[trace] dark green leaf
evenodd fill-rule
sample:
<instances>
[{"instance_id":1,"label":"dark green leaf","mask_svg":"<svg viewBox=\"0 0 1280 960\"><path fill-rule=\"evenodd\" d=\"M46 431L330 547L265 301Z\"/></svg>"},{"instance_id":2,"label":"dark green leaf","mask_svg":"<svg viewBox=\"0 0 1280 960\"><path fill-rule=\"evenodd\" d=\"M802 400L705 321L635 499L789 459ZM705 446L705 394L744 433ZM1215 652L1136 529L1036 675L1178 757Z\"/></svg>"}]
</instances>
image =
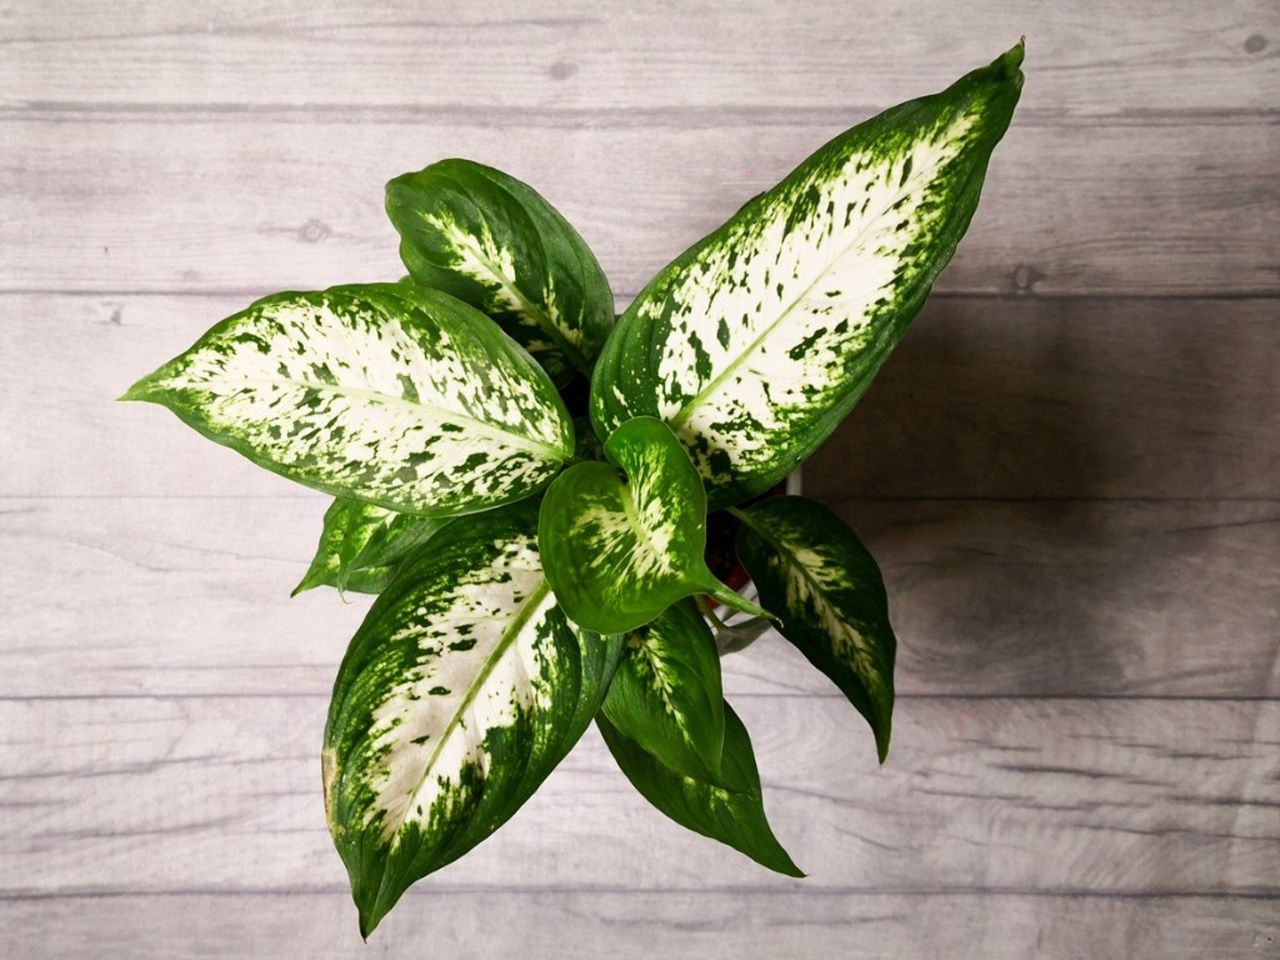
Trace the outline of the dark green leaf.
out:
<instances>
[{"instance_id":1,"label":"dark green leaf","mask_svg":"<svg viewBox=\"0 0 1280 960\"><path fill-rule=\"evenodd\" d=\"M597 725L620 768L637 790L656 808L674 821L695 832L731 846L767 868L792 877L804 876L774 836L765 816L758 773L748 733L734 711L725 703L725 736L720 786L675 772L623 734L603 715L597 716Z\"/></svg>"},{"instance_id":2,"label":"dark green leaf","mask_svg":"<svg viewBox=\"0 0 1280 960\"><path fill-rule=\"evenodd\" d=\"M762 601L780 618L779 631L840 689L872 726L881 763L888 756L894 695L893 676L896 642L889 620L886 594L880 570L871 554L841 519L823 506L802 497L786 496L764 500L736 513L743 521L738 534L738 555L757 586Z\"/></svg>"},{"instance_id":3,"label":"dark green leaf","mask_svg":"<svg viewBox=\"0 0 1280 960\"><path fill-rule=\"evenodd\" d=\"M689 600L674 604L655 620L626 636L623 652L602 709L613 726L673 770L712 783L719 781L724 735L724 717L719 658L714 636Z\"/></svg>"}]
</instances>

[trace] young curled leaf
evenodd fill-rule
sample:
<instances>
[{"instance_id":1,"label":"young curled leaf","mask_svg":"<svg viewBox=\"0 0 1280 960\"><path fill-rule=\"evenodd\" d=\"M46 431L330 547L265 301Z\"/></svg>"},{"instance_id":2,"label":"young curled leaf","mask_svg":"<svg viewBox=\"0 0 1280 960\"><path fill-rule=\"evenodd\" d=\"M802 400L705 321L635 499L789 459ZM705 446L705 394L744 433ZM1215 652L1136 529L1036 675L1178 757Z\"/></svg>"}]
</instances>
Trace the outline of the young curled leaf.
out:
<instances>
[{"instance_id":1,"label":"young curled leaf","mask_svg":"<svg viewBox=\"0 0 1280 960\"><path fill-rule=\"evenodd\" d=\"M818 669L833 681L873 728L880 762L886 759L889 747L894 696L893 676L896 640L889 621L886 594L881 573L872 555L838 516L815 502L795 495L764 500L737 513L743 522L737 538L740 558L758 587L762 601L780 618L779 631Z\"/></svg>"},{"instance_id":2,"label":"young curled leaf","mask_svg":"<svg viewBox=\"0 0 1280 960\"><path fill-rule=\"evenodd\" d=\"M402 284L374 284L270 296L210 329L192 348L134 385L122 399L161 403L202 434L237 451L263 467L311 487L397 511L437 517L476 511L518 500L542 489L573 454L572 422L545 372L485 316L446 294Z\"/></svg>"},{"instance_id":3,"label":"young curled leaf","mask_svg":"<svg viewBox=\"0 0 1280 960\"><path fill-rule=\"evenodd\" d=\"M367 936L411 883L460 857L508 820L577 741L599 706L619 655L620 638L600 638L573 625L560 610L540 567L536 538L537 506L531 501L450 522L448 535L428 544L410 558L386 591L376 600L349 647L336 679L325 736L324 765L326 812L334 841L348 869L362 934Z\"/></svg>"},{"instance_id":4,"label":"young curled leaf","mask_svg":"<svg viewBox=\"0 0 1280 960\"><path fill-rule=\"evenodd\" d=\"M951 258L974 213L990 155L1007 128L1021 91L1021 45L938 94L902 104L834 138L767 193L749 202L724 225L664 267L627 308L599 360L593 378L592 419L601 437L636 416L654 416L670 423L703 475L711 509L733 505L765 491L813 452L851 410L919 310L938 274Z\"/></svg>"},{"instance_id":5,"label":"young curled leaf","mask_svg":"<svg viewBox=\"0 0 1280 960\"><path fill-rule=\"evenodd\" d=\"M448 292L489 315L540 362L557 385L564 385L577 370L587 374L614 324L613 296L602 270L581 236L544 198L526 184L496 169L463 159L448 159L389 181L386 191L386 211L401 236L401 257L412 278L423 285Z\"/></svg>"},{"instance_id":6,"label":"young curled leaf","mask_svg":"<svg viewBox=\"0 0 1280 960\"><path fill-rule=\"evenodd\" d=\"M664 423L651 418L638 418L621 426L605 441L605 452L611 463L581 461L556 478L543 498L539 527L539 541L548 578L565 612L579 625L604 633L624 633L651 621L677 600L704 592L731 606L757 615L761 610L717 580L705 564L706 508L702 482L682 446Z\"/></svg>"}]
</instances>

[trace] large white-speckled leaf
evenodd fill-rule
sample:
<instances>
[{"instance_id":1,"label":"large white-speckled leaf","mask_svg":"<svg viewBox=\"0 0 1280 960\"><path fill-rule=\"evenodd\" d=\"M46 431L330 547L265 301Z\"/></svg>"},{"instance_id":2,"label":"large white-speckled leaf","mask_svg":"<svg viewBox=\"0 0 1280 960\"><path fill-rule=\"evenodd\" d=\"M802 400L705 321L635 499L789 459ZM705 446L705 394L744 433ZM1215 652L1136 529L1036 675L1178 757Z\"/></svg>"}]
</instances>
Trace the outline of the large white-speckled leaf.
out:
<instances>
[{"instance_id":1,"label":"large white-speckled leaf","mask_svg":"<svg viewBox=\"0 0 1280 960\"><path fill-rule=\"evenodd\" d=\"M719 780L724 737L724 717L720 662L714 635L689 599L672 605L652 622L625 636L621 658L601 710L617 730L675 771L712 783Z\"/></svg>"},{"instance_id":2,"label":"large white-speckled leaf","mask_svg":"<svg viewBox=\"0 0 1280 960\"><path fill-rule=\"evenodd\" d=\"M404 284L376 284L270 296L210 329L192 348L134 385L122 399L162 403L202 434L241 453L262 466L314 488L409 513L442 517L484 509L525 497L544 487L573 453L572 422L545 372L489 319L449 295Z\"/></svg>"},{"instance_id":3,"label":"large white-speckled leaf","mask_svg":"<svg viewBox=\"0 0 1280 960\"><path fill-rule=\"evenodd\" d=\"M416 552L374 604L351 643L336 680L325 737L324 772L327 817L335 843L347 867L362 934L367 935L413 882L463 855L510 818L578 739L600 704L619 655L620 638L603 638L575 627L560 610L540 567L536 538L537 505L531 501L452 521L448 533Z\"/></svg>"},{"instance_id":4,"label":"large white-speckled leaf","mask_svg":"<svg viewBox=\"0 0 1280 960\"><path fill-rule=\"evenodd\" d=\"M881 763L886 759L889 747L894 693L893 673L897 642L889 621L887 598L881 573L872 555L838 516L815 502L795 495L764 500L736 513L742 521L737 542L740 559L757 586L762 601L780 619L779 630L816 667L832 680L872 726Z\"/></svg>"},{"instance_id":5,"label":"large white-speckled leaf","mask_svg":"<svg viewBox=\"0 0 1280 960\"><path fill-rule=\"evenodd\" d=\"M539 361L558 385L567 382L576 370L588 374L614 323L613 297L603 271L580 235L543 197L526 184L492 168L464 159L448 159L388 182L385 207L401 238L401 257L412 277L423 285L447 291L492 317Z\"/></svg>"},{"instance_id":6,"label":"large white-speckled leaf","mask_svg":"<svg viewBox=\"0 0 1280 960\"><path fill-rule=\"evenodd\" d=\"M767 490L810 454L851 410L922 305L936 277L950 259L974 212L991 152L1007 128L1021 88L1021 44L989 66L969 74L942 93L900 105L840 135L810 157L777 186L746 204L731 220L665 267L625 311L597 364L592 384L592 420L601 437L635 416L656 416L671 424L688 449L705 481L711 509L732 505Z\"/></svg>"},{"instance_id":7,"label":"large white-speckled leaf","mask_svg":"<svg viewBox=\"0 0 1280 960\"><path fill-rule=\"evenodd\" d=\"M795 878L804 876L775 837L767 821L763 805L760 781L749 734L729 704L724 704L725 730L720 779L715 783L675 771L617 729L603 712L597 716L597 725L612 755L629 781L658 810L687 829L731 846L769 869Z\"/></svg>"},{"instance_id":8,"label":"large white-speckled leaf","mask_svg":"<svg viewBox=\"0 0 1280 960\"><path fill-rule=\"evenodd\" d=\"M611 463L588 461L572 465L551 484L543 498L538 538L549 580L567 615L581 626L604 633L623 633L649 622L677 600L703 592L747 613L760 613L760 609L717 580L705 564L706 510L702 481L687 454L668 426L654 418L637 418L618 428L605 442L604 450Z\"/></svg>"},{"instance_id":9,"label":"large white-speckled leaf","mask_svg":"<svg viewBox=\"0 0 1280 960\"><path fill-rule=\"evenodd\" d=\"M312 562L304 577L294 590L293 595L323 585L336 587L340 592L380 593L390 581L400 563L448 521L395 512L370 504L345 498L336 498L325 513L322 533Z\"/></svg>"}]
</instances>

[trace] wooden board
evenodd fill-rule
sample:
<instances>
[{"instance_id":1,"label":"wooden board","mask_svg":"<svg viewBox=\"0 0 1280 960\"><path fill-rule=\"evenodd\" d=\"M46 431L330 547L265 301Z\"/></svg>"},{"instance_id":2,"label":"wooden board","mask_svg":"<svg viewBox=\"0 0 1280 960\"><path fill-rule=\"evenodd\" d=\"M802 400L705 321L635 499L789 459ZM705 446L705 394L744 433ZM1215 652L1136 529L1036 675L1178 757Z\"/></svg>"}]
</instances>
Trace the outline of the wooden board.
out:
<instances>
[{"instance_id":1,"label":"wooden board","mask_svg":"<svg viewBox=\"0 0 1280 960\"><path fill-rule=\"evenodd\" d=\"M1125 300L934 297L860 406L806 468L806 489L831 502L852 497L1275 498L1280 491L1280 300ZM244 306L247 297L1 295L11 349L0 353L0 415L24 454L22 469L0 472L0 495L296 495L303 490L198 437L161 408L112 402L130 383L190 345L207 327ZM29 370L40 371L39 384L29 384Z\"/></svg>"},{"instance_id":2,"label":"wooden board","mask_svg":"<svg viewBox=\"0 0 1280 960\"><path fill-rule=\"evenodd\" d=\"M959 14L931 0L625 4L587 0L450 5L422 0L198 3L0 3L0 430L0 811L0 956L17 958L206 956L695 957L1255 958L1280 956L1280 412L1280 7L1271 1L1023 5L974 0ZM1026 33L1028 82L1014 126L996 155L974 227L914 329L859 408L806 470L806 490L838 506L883 562L901 644L893 755L880 769L856 713L777 636L725 661L726 687L757 741L771 821L811 878L786 881L661 819L626 786L593 731L523 812L472 855L414 890L364 947L320 810L317 748L336 662L368 603L321 592L286 600L313 546L325 502L200 439L162 411L110 400L217 320L270 291L400 275L394 236L380 207L384 180L447 155L473 155L533 182L582 229L624 304L654 271L834 133L897 101L937 89Z\"/></svg>"},{"instance_id":3,"label":"wooden board","mask_svg":"<svg viewBox=\"0 0 1280 960\"><path fill-rule=\"evenodd\" d=\"M506 957L517 943L520 957L595 960L605 943L610 958L649 960L654 957L724 960L753 956L806 960L882 960L890 943L896 957L968 957L997 960L1055 957L1160 960L1178 956L1224 960L1256 960L1270 956L1280 941L1280 920L1273 902L1257 899L1157 895L1131 898L1008 894L914 895L901 893L724 892L546 891L411 891L404 907L390 915L367 945L359 942L346 893L126 895L0 900L0 920L13 957L76 956L89 944L104 955L150 960L237 957L279 958L282 944L293 949L304 943L310 960L439 954L460 960Z\"/></svg>"},{"instance_id":4,"label":"wooden board","mask_svg":"<svg viewBox=\"0 0 1280 960\"><path fill-rule=\"evenodd\" d=\"M805 467L806 489L827 501L853 497L1044 498L1277 498L1280 486L1280 300L1142 300L949 298L932 301L849 419Z\"/></svg>"},{"instance_id":5,"label":"wooden board","mask_svg":"<svg viewBox=\"0 0 1280 960\"><path fill-rule=\"evenodd\" d=\"M927 0L852 8L840 0L812 0L793 13L764 0L746 0L729 6L701 3L621 4L579 0L545 0L534 7L488 2L460 8L402 0L373 5L327 0L300 5L286 2L136 3L111 7L82 0L22 7L0 26L12 54L0 62L0 85L10 112L256 113L296 119L337 111L356 116L494 115L528 121L531 115L596 125L603 119L630 124L718 123L728 108L757 119L809 110L878 109L946 85L962 72L987 62L1025 33L1033 71L1025 105L1038 121L1175 122L1167 114L1195 112L1263 121L1274 111L1280 66L1274 55L1280 16L1266 0L1219 5L1187 0L1119 8L1105 0L1086 0L1066 6L1013 8L996 0L973 0L960 16L944 16Z\"/></svg>"},{"instance_id":6,"label":"wooden board","mask_svg":"<svg viewBox=\"0 0 1280 960\"><path fill-rule=\"evenodd\" d=\"M900 696L1280 696L1280 502L1132 502L1005 503L851 501L839 509L877 555L884 569L899 642L898 688ZM287 598L310 558L326 501L319 498L1 500L0 537L11 559L0 583L0 608L19 612L0 648L0 696L325 695L368 601L360 596L345 604L327 589ZM726 681L733 694L837 695L831 686L776 636L725 660Z\"/></svg>"},{"instance_id":7,"label":"wooden board","mask_svg":"<svg viewBox=\"0 0 1280 960\"><path fill-rule=\"evenodd\" d=\"M1280 896L1280 701L914 700L897 711L891 761L877 769L871 737L848 705L830 698L736 698L735 703L755 743L770 820L807 878L797 881L770 873L726 847L692 836L651 810L614 766L597 735L592 731L508 825L433 881L454 888L843 891L1119 893ZM324 826L317 753L326 709L326 697L258 698L226 698L0 701L1 802L19 805L0 824L6 867L0 888L10 894L233 890L343 889L346 877Z\"/></svg>"},{"instance_id":8,"label":"wooden board","mask_svg":"<svg viewBox=\"0 0 1280 960\"><path fill-rule=\"evenodd\" d=\"M442 158L461 155L496 165L534 185L565 213L596 251L617 293L625 303L657 270L832 136L867 116L852 110L841 118L790 121L763 129L749 123L675 128L524 127L517 118L486 124L437 120L280 123L254 118L166 121L146 117L111 120L47 118L4 123L10 163L0 168L0 243L8 263L0 289L103 291L234 291L249 300L273 291L398 277L397 238L382 209L384 181ZM955 260L938 282L939 291L972 293L1107 294L1273 294L1280 291L1274 239L1280 231L1275 172L1253 158L1280 154L1280 125L1189 122L1140 128L1015 125L993 158L981 206Z\"/></svg>"}]
</instances>

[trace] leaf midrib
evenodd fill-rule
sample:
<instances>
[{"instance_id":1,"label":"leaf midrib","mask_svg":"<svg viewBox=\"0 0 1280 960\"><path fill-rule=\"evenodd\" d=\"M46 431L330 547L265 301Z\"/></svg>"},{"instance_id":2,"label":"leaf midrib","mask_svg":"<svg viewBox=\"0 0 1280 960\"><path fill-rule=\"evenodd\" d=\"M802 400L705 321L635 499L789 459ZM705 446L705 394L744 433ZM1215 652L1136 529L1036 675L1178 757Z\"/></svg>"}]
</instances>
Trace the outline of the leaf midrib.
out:
<instances>
[{"instance_id":1,"label":"leaf midrib","mask_svg":"<svg viewBox=\"0 0 1280 960\"><path fill-rule=\"evenodd\" d=\"M821 270L816 273L812 281L759 333L747 347L731 360L722 371L713 378L672 417L668 421L675 431L686 424L702 401L717 390L727 377L737 370L773 331L808 295L857 242L862 240L871 223L878 222L890 208L909 195L910 190L894 194L893 201L882 207L873 218L864 219L864 226Z\"/></svg>"},{"instance_id":2,"label":"leaf midrib","mask_svg":"<svg viewBox=\"0 0 1280 960\"><path fill-rule=\"evenodd\" d=\"M755 533L772 546L778 554L785 557L789 567L800 571L803 577L811 586L812 596L827 610L835 614L835 619L846 634L855 633L861 639L866 639L863 634L848 626L840 608L828 598L828 594L806 566L800 562L794 551L789 548L786 540L774 535L748 519L746 512L735 509L731 512L750 527ZM871 658L871 653L864 647L850 638L850 646L863 657Z\"/></svg>"},{"instance_id":3,"label":"leaf midrib","mask_svg":"<svg viewBox=\"0 0 1280 960\"><path fill-rule=\"evenodd\" d=\"M409 400L403 397L348 386L319 383L293 378L245 377L241 378L224 378L235 383L268 385L273 386L293 385L321 393L327 392L360 399L374 399L383 404L399 404L436 413L436 420L446 419L464 421L467 428L503 439L508 445L555 460L566 460L571 454L564 450L507 430L464 413L457 412L446 407Z\"/></svg>"},{"instance_id":4,"label":"leaf midrib","mask_svg":"<svg viewBox=\"0 0 1280 960\"><path fill-rule=\"evenodd\" d=\"M630 482L624 483L620 482L621 499L624 516L639 546L651 557L659 562L653 565L655 569L660 568L667 555L657 549L648 533L648 528L642 525L633 493L633 486ZM653 580L657 578L651 576L645 579Z\"/></svg>"},{"instance_id":5,"label":"leaf midrib","mask_svg":"<svg viewBox=\"0 0 1280 960\"><path fill-rule=\"evenodd\" d=\"M412 792L413 801L405 809L412 809L416 804L417 796L429 778L442 750L458 727L462 718L498 664L502 660L549 592L549 585L544 576L538 587L530 593L522 605L520 611L503 633L478 674L469 686L466 696L453 713ZM407 821L402 817L397 830Z\"/></svg>"}]
</instances>

